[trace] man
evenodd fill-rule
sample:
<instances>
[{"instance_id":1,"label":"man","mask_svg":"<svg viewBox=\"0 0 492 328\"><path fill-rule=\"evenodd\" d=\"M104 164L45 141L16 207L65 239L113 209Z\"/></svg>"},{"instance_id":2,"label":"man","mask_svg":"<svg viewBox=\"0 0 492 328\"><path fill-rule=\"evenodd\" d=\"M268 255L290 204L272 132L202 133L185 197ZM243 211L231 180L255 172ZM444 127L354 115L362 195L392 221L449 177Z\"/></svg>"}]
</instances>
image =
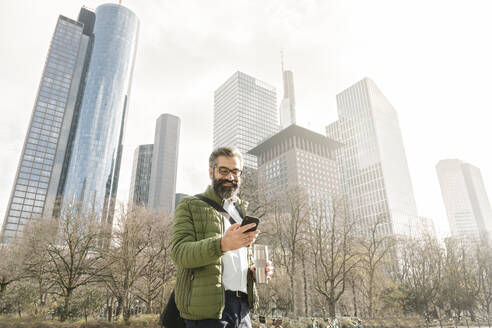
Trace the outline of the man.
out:
<instances>
[{"instance_id":1,"label":"man","mask_svg":"<svg viewBox=\"0 0 492 328\"><path fill-rule=\"evenodd\" d=\"M178 267L175 295L176 304L188 328L251 328L249 310L253 308L255 300L254 271L251 261L251 245L257 238L259 231L245 232L256 224L240 226L247 209L247 202L241 200L237 197L243 165L242 154L234 147L222 147L213 151L209 159L209 175L212 183L202 195L224 208L237 223L232 224L220 213L210 205L196 197L187 197L181 200L176 210L172 241L172 258ZM267 263L266 274L269 280L273 272L272 265Z\"/></svg>"}]
</instances>

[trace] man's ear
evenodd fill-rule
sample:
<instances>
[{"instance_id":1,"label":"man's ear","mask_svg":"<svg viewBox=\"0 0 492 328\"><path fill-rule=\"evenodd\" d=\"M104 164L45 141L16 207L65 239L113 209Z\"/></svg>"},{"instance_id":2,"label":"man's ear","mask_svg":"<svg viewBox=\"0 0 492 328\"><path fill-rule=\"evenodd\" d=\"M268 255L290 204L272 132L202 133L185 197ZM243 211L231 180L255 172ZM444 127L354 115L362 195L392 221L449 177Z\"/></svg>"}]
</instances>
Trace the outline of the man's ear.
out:
<instances>
[{"instance_id":1,"label":"man's ear","mask_svg":"<svg viewBox=\"0 0 492 328\"><path fill-rule=\"evenodd\" d=\"M213 179L213 168L209 168L209 176L212 181Z\"/></svg>"}]
</instances>

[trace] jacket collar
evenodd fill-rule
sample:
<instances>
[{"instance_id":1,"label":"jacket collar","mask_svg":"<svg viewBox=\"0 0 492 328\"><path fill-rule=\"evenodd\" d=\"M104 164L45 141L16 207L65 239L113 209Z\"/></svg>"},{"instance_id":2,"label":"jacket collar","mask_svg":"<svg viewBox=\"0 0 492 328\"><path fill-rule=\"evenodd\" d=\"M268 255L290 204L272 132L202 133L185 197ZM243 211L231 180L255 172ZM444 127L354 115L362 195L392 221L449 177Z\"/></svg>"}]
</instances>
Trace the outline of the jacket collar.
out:
<instances>
[{"instance_id":1,"label":"jacket collar","mask_svg":"<svg viewBox=\"0 0 492 328\"><path fill-rule=\"evenodd\" d=\"M223 203L223 202L222 198L218 195L217 194L213 188L213 186L211 185L209 185L203 195L216 203L220 206L222 207Z\"/></svg>"}]
</instances>

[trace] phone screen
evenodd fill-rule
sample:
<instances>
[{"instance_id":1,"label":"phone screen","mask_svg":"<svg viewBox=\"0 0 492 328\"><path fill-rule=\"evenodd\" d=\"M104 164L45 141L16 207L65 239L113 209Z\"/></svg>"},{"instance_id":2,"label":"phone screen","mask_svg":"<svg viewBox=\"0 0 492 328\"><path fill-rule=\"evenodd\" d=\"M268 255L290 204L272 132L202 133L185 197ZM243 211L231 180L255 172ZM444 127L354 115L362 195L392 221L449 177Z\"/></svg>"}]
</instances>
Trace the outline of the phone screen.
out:
<instances>
[{"instance_id":1,"label":"phone screen","mask_svg":"<svg viewBox=\"0 0 492 328\"><path fill-rule=\"evenodd\" d=\"M251 228L244 232L251 232L257 230L257 228L259 224L259 219L255 217L247 216L245 216L241 224L241 226L244 226L251 223L256 223L256 226L252 228Z\"/></svg>"}]
</instances>

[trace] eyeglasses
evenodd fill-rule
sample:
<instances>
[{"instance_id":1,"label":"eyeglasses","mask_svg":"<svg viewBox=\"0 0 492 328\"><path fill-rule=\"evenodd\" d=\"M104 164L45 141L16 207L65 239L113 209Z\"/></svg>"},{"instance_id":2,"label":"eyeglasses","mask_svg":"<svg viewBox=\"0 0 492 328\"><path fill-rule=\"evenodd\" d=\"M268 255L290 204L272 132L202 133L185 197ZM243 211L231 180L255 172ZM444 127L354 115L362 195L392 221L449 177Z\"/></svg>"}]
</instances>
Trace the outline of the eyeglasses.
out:
<instances>
[{"instance_id":1,"label":"eyeglasses","mask_svg":"<svg viewBox=\"0 0 492 328\"><path fill-rule=\"evenodd\" d=\"M242 170L236 169L232 169L232 170L226 167L222 166L219 167L215 166L213 167L216 167L221 175L226 176L230 174L228 173L232 173L232 175L236 177L240 177L242 173Z\"/></svg>"}]
</instances>

